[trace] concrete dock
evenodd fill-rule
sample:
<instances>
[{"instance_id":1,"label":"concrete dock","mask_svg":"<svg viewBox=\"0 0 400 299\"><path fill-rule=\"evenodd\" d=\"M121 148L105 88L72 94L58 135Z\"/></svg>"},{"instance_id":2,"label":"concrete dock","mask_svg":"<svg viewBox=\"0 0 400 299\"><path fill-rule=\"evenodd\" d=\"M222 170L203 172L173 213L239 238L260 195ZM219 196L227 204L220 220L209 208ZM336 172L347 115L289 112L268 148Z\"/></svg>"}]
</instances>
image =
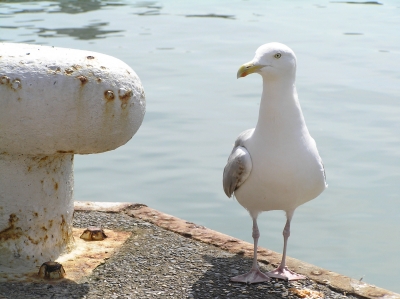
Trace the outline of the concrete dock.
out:
<instances>
[{"instance_id":1,"label":"concrete dock","mask_svg":"<svg viewBox=\"0 0 400 299\"><path fill-rule=\"evenodd\" d=\"M253 245L240 240L158 211L141 204L114 203L75 202L74 233L76 244L76 250L56 260L63 264L67 276L59 280L48 280L39 278L35 272L22 275L17 273L0 274L0 299L39 298L191 298L284 298L292 299L301 298L378 298L391 299L400 298L400 295L292 258L288 258L288 267L301 274L306 275L309 279L293 282L289 282L273 279L269 282L251 285L230 282L229 278L246 271L251 267ZM281 255L268 249L259 248L259 263L263 271L273 270L280 261ZM108 237L103 241L86 241L79 239L79 234L88 226L101 226Z\"/></svg>"}]
</instances>

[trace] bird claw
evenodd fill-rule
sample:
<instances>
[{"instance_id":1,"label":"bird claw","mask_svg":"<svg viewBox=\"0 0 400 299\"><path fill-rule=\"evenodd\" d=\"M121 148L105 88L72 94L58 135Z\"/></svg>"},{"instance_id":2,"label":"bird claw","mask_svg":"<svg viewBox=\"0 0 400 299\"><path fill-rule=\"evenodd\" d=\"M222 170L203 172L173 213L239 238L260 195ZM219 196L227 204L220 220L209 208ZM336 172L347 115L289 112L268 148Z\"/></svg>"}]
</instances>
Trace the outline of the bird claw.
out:
<instances>
[{"instance_id":1,"label":"bird claw","mask_svg":"<svg viewBox=\"0 0 400 299\"><path fill-rule=\"evenodd\" d=\"M251 269L248 273L236 276L231 278L231 281L236 282L247 283L251 284L254 283L258 283L265 282L270 280L269 276L263 273L258 269Z\"/></svg>"},{"instance_id":2,"label":"bird claw","mask_svg":"<svg viewBox=\"0 0 400 299\"><path fill-rule=\"evenodd\" d=\"M290 270L286 267L282 268L282 270L279 266L278 268L274 270L267 273L268 276L274 278L282 279L287 281L298 280L306 279L306 277L302 275L296 273Z\"/></svg>"}]
</instances>

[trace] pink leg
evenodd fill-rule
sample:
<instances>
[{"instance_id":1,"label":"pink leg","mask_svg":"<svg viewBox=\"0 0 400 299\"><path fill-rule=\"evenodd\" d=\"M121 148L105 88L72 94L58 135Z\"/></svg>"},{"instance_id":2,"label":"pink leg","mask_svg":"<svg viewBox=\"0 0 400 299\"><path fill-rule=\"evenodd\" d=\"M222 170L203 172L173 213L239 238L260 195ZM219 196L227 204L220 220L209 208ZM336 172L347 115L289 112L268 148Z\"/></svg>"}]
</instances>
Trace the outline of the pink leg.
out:
<instances>
[{"instance_id":1,"label":"pink leg","mask_svg":"<svg viewBox=\"0 0 400 299\"><path fill-rule=\"evenodd\" d=\"M282 260L278 268L273 271L266 273L271 277L287 280L297 280L306 279L306 277L302 275L297 274L286 267L286 253L288 237L290 236L290 224L293 214L294 211L289 211L291 212L287 212L287 221L283 231L284 241L284 246L283 251Z\"/></svg>"},{"instance_id":2,"label":"pink leg","mask_svg":"<svg viewBox=\"0 0 400 299\"><path fill-rule=\"evenodd\" d=\"M254 216L253 218L253 231L252 236L254 240L254 253L253 264L251 269L248 273L237 276L231 278L231 281L237 282L248 283L257 283L269 281L270 279L268 276L260 271L257 260L257 245L260 234L258 229L257 220Z\"/></svg>"}]
</instances>

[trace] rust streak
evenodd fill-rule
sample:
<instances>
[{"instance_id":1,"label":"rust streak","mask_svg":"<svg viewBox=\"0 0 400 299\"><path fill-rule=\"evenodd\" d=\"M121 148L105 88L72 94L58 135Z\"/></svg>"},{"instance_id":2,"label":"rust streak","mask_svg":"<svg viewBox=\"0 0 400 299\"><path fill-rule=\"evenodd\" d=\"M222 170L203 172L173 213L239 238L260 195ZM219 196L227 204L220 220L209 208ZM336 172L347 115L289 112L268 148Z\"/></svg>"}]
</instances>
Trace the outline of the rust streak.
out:
<instances>
[{"instance_id":1,"label":"rust streak","mask_svg":"<svg viewBox=\"0 0 400 299\"><path fill-rule=\"evenodd\" d=\"M10 239L14 240L19 238L23 235L22 231L20 227L15 227L15 223L18 222L19 218L14 214L10 214L8 224L9 222L9 226L5 229L1 231L0 232L0 240L5 241Z\"/></svg>"},{"instance_id":2,"label":"rust streak","mask_svg":"<svg viewBox=\"0 0 400 299\"><path fill-rule=\"evenodd\" d=\"M76 78L80 80L82 85L84 85L88 82L88 78L82 75L81 75Z\"/></svg>"},{"instance_id":3,"label":"rust streak","mask_svg":"<svg viewBox=\"0 0 400 299\"><path fill-rule=\"evenodd\" d=\"M107 101L113 101L115 99L115 95L114 95L113 91L109 90L107 90L104 92L104 96Z\"/></svg>"},{"instance_id":4,"label":"rust streak","mask_svg":"<svg viewBox=\"0 0 400 299\"><path fill-rule=\"evenodd\" d=\"M71 66L71 68L75 69L73 70L78 70L82 68L82 66L74 64L74 65Z\"/></svg>"},{"instance_id":5,"label":"rust streak","mask_svg":"<svg viewBox=\"0 0 400 299\"><path fill-rule=\"evenodd\" d=\"M45 157L40 158L39 163L42 162L43 162L48 159L48 156L43 156Z\"/></svg>"},{"instance_id":6,"label":"rust streak","mask_svg":"<svg viewBox=\"0 0 400 299\"><path fill-rule=\"evenodd\" d=\"M73 69L69 68L68 68L64 70L65 74L69 75L73 73L75 71Z\"/></svg>"},{"instance_id":7,"label":"rust streak","mask_svg":"<svg viewBox=\"0 0 400 299\"><path fill-rule=\"evenodd\" d=\"M37 245L39 244L39 240L35 240L33 239L29 236L27 236L27 237L32 244Z\"/></svg>"},{"instance_id":8,"label":"rust streak","mask_svg":"<svg viewBox=\"0 0 400 299\"><path fill-rule=\"evenodd\" d=\"M127 101L131 98L133 94L132 90L129 90L124 93L121 93L119 90L119 99L122 101Z\"/></svg>"}]
</instances>

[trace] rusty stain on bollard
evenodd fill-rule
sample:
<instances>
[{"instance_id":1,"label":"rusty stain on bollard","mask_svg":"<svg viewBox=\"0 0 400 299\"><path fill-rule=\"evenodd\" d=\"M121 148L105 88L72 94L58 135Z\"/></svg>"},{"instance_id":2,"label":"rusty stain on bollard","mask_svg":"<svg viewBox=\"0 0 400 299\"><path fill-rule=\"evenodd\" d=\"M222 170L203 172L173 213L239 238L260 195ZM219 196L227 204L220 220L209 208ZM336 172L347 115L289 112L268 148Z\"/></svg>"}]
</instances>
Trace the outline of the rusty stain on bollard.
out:
<instances>
[{"instance_id":1,"label":"rusty stain on bollard","mask_svg":"<svg viewBox=\"0 0 400 299\"><path fill-rule=\"evenodd\" d=\"M75 71L71 68L67 68L64 70L65 74L69 75L73 73Z\"/></svg>"},{"instance_id":2,"label":"rusty stain on bollard","mask_svg":"<svg viewBox=\"0 0 400 299\"><path fill-rule=\"evenodd\" d=\"M132 90L128 89L130 90L123 89L125 88L120 88L118 91L119 99L122 101L130 101L128 100L132 97L133 93Z\"/></svg>"},{"instance_id":3,"label":"rusty stain on bollard","mask_svg":"<svg viewBox=\"0 0 400 299\"><path fill-rule=\"evenodd\" d=\"M94 227L88 227L82 234L80 237L82 239L89 241L99 241L103 240L107 237L102 228Z\"/></svg>"},{"instance_id":4,"label":"rusty stain on bollard","mask_svg":"<svg viewBox=\"0 0 400 299\"><path fill-rule=\"evenodd\" d=\"M132 90L127 90L123 88L120 88L118 91L119 99L120 99L122 103L121 104L121 108L124 109L127 107L127 103L133 95L133 94Z\"/></svg>"},{"instance_id":5,"label":"rusty stain on bollard","mask_svg":"<svg viewBox=\"0 0 400 299\"><path fill-rule=\"evenodd\" d=\"M0 80L0 84L9 84L10 80L11 79L7 76L2 76Z\"/></svg>"},{"instance_id":6,"label":"rusty stain on bollard","mask_svg":"<svg viewBox=\"0 0 400 299\"><path fill-rule=\"evenodd\" d=\"M20 89L21 87L21 81L18 79L14 79L11 85L11 88L14 90Z\"/></svg>"},{"instance_id":7,"label":"rusty stain on bollard","mask_svg":"<svg viewBox=\"0 0 400 299\"><path fill-rule=\"evenodd\" d=\"M113 92L114 91L108 90L107 89L104 93L104 96L107 101L111 101L114 100L115 96Z\"/></svg>"},{"instance_id":8,"label":"rusty stain on bollard","mask_svg":"<svg viewBox=\"0 0 400 299\"><path fill-rule=\"evenodd\" d=\"M79 79L81 81L81 85L83 85L87 83L88 82L88 78L82 75L78 76L77 79Z\"/></svg>"},{"instance_id":9,"label":"rusty stain on bollard","mask_svg":"<svg viewBox=\"0 0 400 299\"><path fill-rule=\"evenodd\" d=\"M11 81L11 78L5 75L0 78L0 84L4 85L8 85L11 89L15 91L19 89L21 89L21 80L19 78L15 78L15 79Z\"/></svg>"},{"instance_id":10,"label":"rusty stain on bollard","mask_svg":"<svg viewBox=\"0 0 400 299\"><path fill-rule=\"evenodd\" d=\"M49 261L44 263L43 263L40 268L38 274L41 278L50 279L60 279L65 277L65 271L61 263Z\"/></svg>"}]
</instances>

